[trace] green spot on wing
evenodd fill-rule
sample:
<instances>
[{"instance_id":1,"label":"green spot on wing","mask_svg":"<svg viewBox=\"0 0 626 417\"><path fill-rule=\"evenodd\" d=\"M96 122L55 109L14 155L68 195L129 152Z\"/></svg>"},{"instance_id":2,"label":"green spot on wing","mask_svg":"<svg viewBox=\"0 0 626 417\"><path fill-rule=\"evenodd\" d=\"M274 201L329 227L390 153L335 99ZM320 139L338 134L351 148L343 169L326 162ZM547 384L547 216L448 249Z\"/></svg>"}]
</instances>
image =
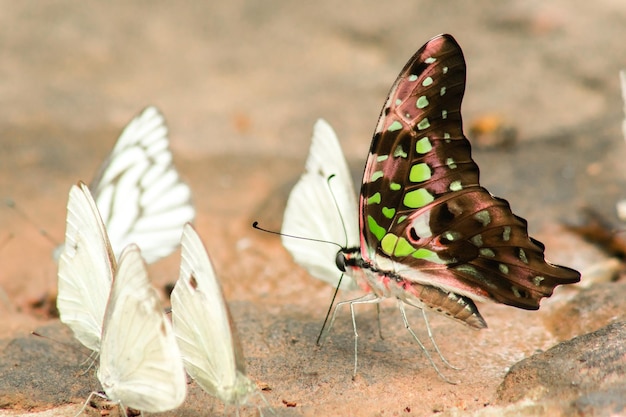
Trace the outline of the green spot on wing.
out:
<instances>
[{"instance_id":1,"label":"green spot on wing","mask_svg":"<svg viewBox=\"0 0 626 417\"><path fill-rule=\"evenodd\" d=\"M395 213L395 209L393 208L383 207L382 209L382 213L386 218L391 219L394 217Z\"/></svg>"},{"instance_id":2,"label":"green spot on wing","mask_svg":"<svg viewBox=\"0 0 626 417\"><path fill-rule=\"evenodd\" d=\"M432 145L428 137L426 137L419 139L416 143L416 152L420 153L421 154L425 154L431 151L432 149Z\"/></svg>"},{"instance_id":3,"label":"green spot on wing","mask_svg":"<svg viewBox=\"0 0 626 417\"><path fill-rule=\"evenodd\" d=\"M456 169L457 167L457 166L453 158L450 157L446 159L446 165L451 169Z\"/></svg>"},{"instance_id":4,"label":"green spot on wing","mask_svg":"<svg viewBox=\"0 0 626 417\"><path fill-rule=\"evenodd\" d=\"M425 189L419 189L408 192L404 197L403 203L406 207L411 208L419 208L424 206L432 202L435 198Z\"/></svg>"},{"instance_id":5,"label":"green spot on wing","mask_svg":"<svg viewBox=\"0 0 626 417\"><path fill-rule=\"evenodd\" d=\"M504 226L502 235L503 241L509 241L511 233L511 227L509 226Z\"/></svg>"},{"instance_id":6,"label":"green spot on wing","mask_svg":"<svg viewBox=\"0 0 626 417\"><path fill-rule=\"evenodd\" d=\"M428 261L440 264L446 264L447 262L443 260L434 252L430 250L423 248L421 248L412 253L413 258L428 260Z\"/></svg>"},{"instance_id":7,"label":"green spot on wing","mask_svg":"<svg viewBox=\"0 0 626 417\"><path fill-rule=\"evenodd\" d=\"M490 213L486 210L482 210L476 213L475 213L473 217L485 227L491 222Z\"/></svg>"},{"instance_id":8,"label":"green spot on wing","mask_svg":"<svg viewBox=\"0 0 626 417\"><path fill-rule=\"evenodd\" d=\"M442 110L441 115L442 115L442 119L446 119L447 117L447 110Z\"/></svg>"},{"instance_id":9,"label":"green spot on wing","mask_svg":"<svg viewBox=\"0 0 626 417\"><path fill-rule=\"evenodd\" d=\"M366 204L379 204L381 201L381 194L378 192L369 197Z\"/></svg>"},{"instance_id":10,"label":"green spot on wing","mask_svg":"<svg viewBox=\"0 0 626 417\"><path fill-rule=\"evenodd\" d=\"M416 102L416 106L418 109L422 109L428 106L429 102L426 96L420 96Z\"/></svg>"},{"instance_id":11,"label":"green spot on wing","mask_svg":"<svg viewBox=\"0 0 626 417\"><path fill-rule=\"evenodd\" d=\"M460 181L458 180L451 182L449 188L452 191L458 191L462 190L462 185Z\"/></svg>"},{"instance_id":12,"label":"green spot on wing","mask_svg":"<svg viewBox=\"0 0 626 417\"><path fill-rule=\"evenodd\" d=\"M444 85L442 88L441 86L440 92L440 96L441 96L445 95L446 91L446 87Z\"/></svg>"},{"instance_id":13,"label":"green spot on wing","mask_svg":"<svg viewBox=\"0 0 626 417\"><path fill-rule=\"evenodd\" d=\"M461 238L461 234L457 232L453 231L447 231L442 234L442 235L446 240L451 241L455 241L460 239Z\"/></svg>"},{"instance_id":14,"label":"green spot on wing","mask_svg":"<svg viewBox=\"0 0 626 417\"><path fill-rule=\"evenodd\" d=\"M426 77L422 83L423 86L426 87L427 87L433 84L433 79L430 77Z\"/></svg>"},{"instance_id":15,"label":"green spot on wing","mask_svg":"<svg viewBox=\"0 0 626 417\"><path fill-rule=\"evenodd\" d=\"M371 233L379 240L380 240L385 236L386 230L377 223L374 218L370 215L368 215L368 226Z\"/></svg>"},{"instance_id":16,"label":"green spot on wing","mask_svg":"<svg viewBox=\"0 0 626 417\"><path fill-rule=\"evenodd\" d=\"M429 57L424 60L424 62L427 64L431 64L435 62L436 60L437 59L433 57Z\"/></svg>"},{"instance_id":17,"label":"green spot on wing","mask_svg":"<svg viewBox=\"0 0 626 417\"><path fill-rule=\"evenodd\" d=\"M403 149L401 145L398 145L394 151L393 155L394 157L398 157L407 158L408 156L408 155Z\"/></svg>"},{"instance_id":18,"label":"green spot on wing","mask_svg":"<svg viewBox=\"0 0 626 417\"><path fill-rule=\"evenodd\" d=\"M408 81L411 81L412 82L417 80L419 76L412 74L408 77Z\"/></svg>"},{"instance_id":19,"label":"green spot on wing","mask_svg":"<svg viewBox=\"0 0 626 417\"><path fill-rule=\"evenodd\" d=\"M417 125L418 129L420 130L424 130L430 127L430 124L428 118L423 118Z\"/></svg>"},{"instance_id":20,"label":"green spot on wing","mask_svg":"<svg viewBox=\"0 0 626 417\"><path fill-rule=\"evenodd\" d=\"M391 123L387 130L391 132L399 130L401 130L403 127L401 123L398 121L396 120Z\"/></svg>"},{"instance_id":21,"label":"green spot on wing","mask_svg":"<svg viewBox=\"0 0 626 417\"><path fill-rule=\"evenodd\" d=\"M422 182L427 180L431 178L432 173L430 167L425 163L420 163L412 166L410 171L409 178L410 182Z\"/></svg>"},{"instance_id":22,"label":"green spot on wing","mask_svg":"<svg viewBox=\"0 0 626 417\"><path fill-rule=\"evenodd\" d=\"M407 219L408 216L404 215L403 215L399 217L397 223L398 224L402 223L403 221Z\"/></svg>"},{"instance_id":23,"label":"green spot on wing","mask_svg":"<svg viewBox=\"0 0 626 417\"><path fill-rule=\"evenodd\" d=\"M389 188L393 191L397 191L401 189L402 188L401 184L393 182L391 182Z\"/></svg>"},{"instance_id":24,"label":"green spot on wing","mask_svg":"<svg viewBox=\"0 0 626 417\"><path fill-rule=\"evenodd\" d=\"M376 162L382 162L388 159L389 155L381 155L377 156L376 160L378 161Z\"/></svg>"},{"instance_id":25,"label":"green spot on wing","mask_svg":"<svg viewBox=\"0 0 626 417\"><path fill-rule=\"evenodd\" d=\"M382 238L381 243L381 247L382 251L388 255L392 254L396 245L398 238L396 235L389 233Z\"/></svg>"},{"instance_id":26,"label":"green spot on wing","mask_svg":"<svg viewBox=\"0 0 626 417\"><path fill-rule=\"evenodd\" d=\"M481 247L483 244L483 240L481 235L479 234L474 236L469 240L477 247Z\"/></svg>"},{"instance_id":27,"label":"green spot on wing","mask_svg":"<svg viewBox=\"0 0 626 417\"><path fill-rule=\"evenodd\" d=\"M411 254L415 251L415 249L405 238L401 237L400 237L396 245L394 252L394 256L398 257L402 257L407 256Z\"/></svg>"},{"instance_id":28,"label":"green spot on wing","mask_svg":"<svg viewBox=\"0 0 626 417\"><path fill-rule=\"evenodd\" d=\"M493 250L489 248L481 248L479 251L479 253L483 256L492 258L495 257L495 254Z\"/></svg>"},{"instance_id":29,"label":"green spot on wing","mask_svg":"<svg viewBox=\"0 0 626 417\"><path fill-rule=\"evenodd\" d=\"M505 264L500 263L499 265L499 269L503 274L507 274L509 273L509 269L507 265Z\"/></svg>"},{"instance_id":30,"label":"green spot on wing","mask_svg":"<svg viewBox=\"0 0 626 417\"><path fill-rule=\"evenodd\" d=\"M374 182L384 176L383 171L375 171L372 175L370 179L370 182Z\"/></svg>"},{"instance_id":31,"label":"green spot on wing","mask_svg":"<svg viewBox=\"0 0 626 417\"><path fill-rule=\"evenodd\" d=\"M520 248L518 254L519 258L523 263L528 264L528 259L524 250Z\"/></svg>"}]
</instances>

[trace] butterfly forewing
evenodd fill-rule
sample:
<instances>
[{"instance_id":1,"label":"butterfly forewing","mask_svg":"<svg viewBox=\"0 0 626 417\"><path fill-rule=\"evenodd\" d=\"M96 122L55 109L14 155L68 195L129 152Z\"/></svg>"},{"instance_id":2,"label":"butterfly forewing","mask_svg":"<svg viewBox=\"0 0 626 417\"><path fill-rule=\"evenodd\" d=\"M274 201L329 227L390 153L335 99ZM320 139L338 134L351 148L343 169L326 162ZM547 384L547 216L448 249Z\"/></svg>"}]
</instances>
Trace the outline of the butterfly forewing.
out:
<instances>
[{"instance_id":1,"label":"butterfly forewing","mask_svg":"<svg viewBox=\"0 0 626 417\"><path fill-rule=\"evenodd\" d=\"M285 212L281 232L287 236L282 236L282 243L291 254L296 262L304 267L310 274L335 286L341 281L340 289L356 289L356 283L337 269L335 262L337 247L326 242L336 243L350 247L356 247L359 242L356 195L348 166L335 133L328 123L321 119L316 122L305 172L291 191ZM296 239L291 236L323 240L324 242Z\"/></svg>"},{"instance_id":2,"label":"butterfly forewing","mask_svg":"<svg viewBox=\"0 0 626 417\"><path fill-rule=\"evenodd\" d=\"M146 262L151 263L170 254L177 247L183 225L195 218L195 211L191 202L191 192L188 186L183 182L174 166L169 148L168 131L162 114L155 107L148 107L128 124L120 136L113 150L101 167L90 187L107 228L114 249L118 255L122 248L131 243L136 243L141 249Z\"/></svg>"},{"instance_id":3,"label":"butterfly forewing","mask_svg":"<svg viewBox=\"0 0 626 417\"><path fill-rule=\"evenodd\" d=\"M410 282L437 287L444 291L481 299L489 299L527 309L537 309L541 298L550 295L556 285L579 281L578 271L546 263L542 245L528 236L526 221L514 215L506 201L494 197L479 185L479 169L472 159L470 145L463 133L460 109L465 87L466 67L461 48L450 35L441 35L428 42L409 61L394 84L380 117L373 139L364 174L360 200L361 250L363 258L379 269L387 269Z\"/></svg>"},{"instance_id":4,"label":"butterfly forewing","mask_svg":"<svg viewBox=\"0 0 626 417\"><path fill-rule=\"evenodd\" d=\"M256 390L256 386L245 376L245 364L241 348L231 316L207 253L201 240L191 225L187 224L184 229L181 245L181 266L180 275L172 294L172 318L175 331L187 371L204 390L228 404L240 405L244 403L250 394Z\"/></svg>"},{"instance_id":5,"label":"butterfly forewing","mask_svg":"<svg viewBox=\"0 0 626 417\"><path fill-rule=\"evenodd\" d=\"M112 279L116 270L116 261L106 231L88 187L83 182L71 187L68 201L65 243L59 262L57 307L60 314L61 321L69 326L78 340L87 347L95 351L99 351L103 319Z\"/></svg>"}]
</instances>

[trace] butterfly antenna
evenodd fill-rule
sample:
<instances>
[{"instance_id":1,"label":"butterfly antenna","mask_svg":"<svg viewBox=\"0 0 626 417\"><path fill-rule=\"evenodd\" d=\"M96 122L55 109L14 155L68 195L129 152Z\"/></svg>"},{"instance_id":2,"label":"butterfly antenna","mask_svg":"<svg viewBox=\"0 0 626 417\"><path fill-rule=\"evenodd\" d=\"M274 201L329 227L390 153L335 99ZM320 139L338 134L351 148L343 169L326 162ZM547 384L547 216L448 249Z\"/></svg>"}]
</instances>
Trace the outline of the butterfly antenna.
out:
<instances>
[{"instance_id":1,"label":"butterfly antenna","mask_svg":"<svg viewBox=\"0 0 626 417\"><path fill-rule=\"evenodd\" d=\"M339 279L331 300L330 304L321 329L316 341L316 345L320 346L320 341L332 310L335 301L344 276L343 272ZM337 175L332 174L327 178L326 182L334 203L342 225L344 233L344 247L347 247L348 241L347 230L345 226L345 222L334 193L330 185L330 181Z\"/></svg>"},{"instance_id":2,"label":"butterfly antenna","mask_svg":"<svg viewBox=\"0 0 626 417\"><path fill-rule=\"evenodd\" d=\"M23 220L30 224L34 227L39 229L39 233L55 247L59 246L61 244L57 240L50 236L46 230L42 228L39 228L35 222L22 210L18 207L14 200L10 198L5 198L5 205L10 208L14 210Z\"/></svg>"},{"instance_id":3,"label":"butterfly antenna","mask_svg":"<svg viewBox=\"0 0 626 417\"><path fill-rule=\"evenodd\" d=\"M336 210L338 214L343 228L344 234L344 247L347 247L348 243L348 239L347 232L345 225L345 222L334 193L330 185L330 181L336 176L335 174L331 174L327 179L327 185L332 198L335 205Z\"/></svg>"},{"instance_id":4,"label":"butterfly antenna","mask_svg":"<svg viewBox=\"0 0 626 417\"><path fill-rule=\"evenodd\" d=\"M258 221L254 221L252 225L253 228L260 231L280 236L283 236L298 239L323 243L331 244L336 246L342 249L342 246L334 242L324 240L305 237L292 235L274 231L269 230L263 228L258 225Z\"/></svg>"}]
</instances>

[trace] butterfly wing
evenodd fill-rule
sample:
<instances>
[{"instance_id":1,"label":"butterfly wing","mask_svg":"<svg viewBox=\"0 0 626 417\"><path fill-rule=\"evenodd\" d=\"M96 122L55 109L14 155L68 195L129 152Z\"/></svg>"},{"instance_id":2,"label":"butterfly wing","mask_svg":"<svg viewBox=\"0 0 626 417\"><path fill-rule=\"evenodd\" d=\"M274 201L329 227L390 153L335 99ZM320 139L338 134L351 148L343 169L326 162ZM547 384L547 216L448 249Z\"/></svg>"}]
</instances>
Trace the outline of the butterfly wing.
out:
<instances>
[{"instance_id":1,"label":"butterfly wing","mask_svg":"<svg viewBox=\"0 0 626 417\"><path fill-rule=\"evenodd\" d=\"M168 132L162 115L155 107L148 107L128 124L120 136L113 150L101 167L90 187L107 228L113 247L117 254L130 243L136 243L141 249L146 262L151 263L172 253L178 245L182 228L184 224L194 219L195 213L191 200L191 190L181 179L172 162L172 155L169 149Z\"/></svg>"},{"instance_id":2,"label":"butterfly wing","mask_svg":"<svg viewBox=\"0 0 626 417\"><path fill-rule=\"evenodd\" d=\"M116 269L116 263L106 231L88 187L82 182L71 187L68 199L65 244L59 260L58 273L58 288L57 305L61 321L70 327L78 340L91 350L99 351L103 318L112 280Z\"/></svg>"},{"instance_id":3,"label":"butterfly wing","mask_svg":"<svg viewBox=\"0 0 626 417\"><path fill-rule=\"evenodd\" d=\"M284 234L322 240L341 244L347 247L356 247L359 242L356 196L350 172L335 133L328 123L321 119L316 122L311 146L304 173L291 191L286 207L281 232ZM282 243L291 254L296 262L302 266L313 276L336 286L342 274L337 267L335 261L338 247L331 244L282 236ZM343 276L340 289L355 289L357 284L348 276Z\"/></svg>"},{"instance_id":4,"label":"butterfly wing","mask_svg":"<svg viewBox=\"0 0 626 417\"><path fill-rule=\"evenodd\" d=\"M540 298L550 296L556 285L577 282L580 276L577 271L547 263L544 258L544 245L528 236L526 220L514 215L506 201L495 197L479 185L479 171L471 156L471 147L463 132L460 108L465 88L466 66L460 47L451 35L441 35L429 41L411 58L392 87L376 128L364 174L360 203L361 248L363 257L384 269L392 270L410 280L476 299L488 299L526 309L538 309Z\"/></svg>"},{"instance_id":5,"label":"butterfly wing","mask_svg":"<svg viewBox=\"0 0 626 417\"><path fill-rule=\"evenodd\" d=\"M187 224L184 228L181 244L181 268L179 278L171 295L173 325L187 371L191 376L204 390L228 404L242 404L257 387L245 376L245 364L241 348L231 316L204 245L191 225Z\"/></svg>"},{"instance_id":6,"label":"butterfly wing","mask_svg":"<svg viewBox=\"0 0 626 417\"><path fill-rule=\"evenodd\" d=\"M109 399L120 402L125 406L148 412L160 412L173 409L182 404L186 394L186 379L180 353L169 321L163 312L157 291L150 284L144 262L137 246L131 245L123 251L120 259L118 271L112 284L111 294L107 305L102 337L98 377Z\"/></svg>"}]
</instances>

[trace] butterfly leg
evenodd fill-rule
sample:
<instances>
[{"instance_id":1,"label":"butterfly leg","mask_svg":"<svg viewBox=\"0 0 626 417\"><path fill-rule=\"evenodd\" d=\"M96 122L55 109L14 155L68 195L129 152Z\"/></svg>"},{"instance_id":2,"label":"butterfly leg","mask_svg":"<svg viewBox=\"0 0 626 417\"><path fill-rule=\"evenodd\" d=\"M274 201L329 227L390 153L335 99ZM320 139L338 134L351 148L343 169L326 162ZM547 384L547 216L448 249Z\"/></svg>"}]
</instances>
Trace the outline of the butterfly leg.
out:
<instances>
[{"instance_id":1,"label":"butterfly leg","mask_svg":"<svg viewBox=\"0 0 626 417\"><path fill-rule=\"evenodd\" d=\"M434 338L427 316L425 309L421 309L423 317L425 323L429 338L431 342L443 363L450 368L456 370L460 370L463 368L454 366L444 357L439 348Z\"/></svg>"},{"instance_id":2,"label":"butterfly leg","mask_svg":"<svg viewBox=\"0 0 626 417\"><path fill-rule=\"evenodd\" d=\"M108 400L109 399L105 395L98 392L92 391L89 395L83 405L79 411L74 417L77 417L82 414L93 397L96 396L100 397L106 400Z\"/></svg>"},{"instance_id":3,"label":"butterfly leg","mask_svg":"<svg viewBox=\"0 0 626 417\"><path fill-rule=\"evenodd\" d=\"M337 312L341 306L346 305L350 306L353 327L355 338L355 355L353 377L355 377L358 365L358 333L356 327L356 321L354 308L354 304L363 304L380 303L383 299L373 293L369 293L356 299L344 301L336 304L328 328L325 335L322 339L322 344L328 335L329 335L335 320Z\"/></svg>"},{"instance_id":4,"label":"butterfly leg","mask_svg":"<svg viewBox=\"0 0 626 417\"><path fill-rule=\"evenodd\" d=\"M437 366L434 362L430 354L410 326L406 314L403 301L397 298L398 307L400 311L405 327L409 332L418 344L433 367L441 379L453 385L458 383L450 380L442 374ZM429 336L433 342L435 346L436 350L442 358L445 364L449 364L442 356L432 337L432 335L429 328ZM426 319L426 316L423 317Z\"/></svg>"},{"instance_id":5,"label":"butterfly leg","mask_svg":"<svg viewBox=\"0 0 626 417\"><path fill-rule=\"evenodd\" d=\"M376 303L379 311L379 304L384 298L379 297L373 293L370 293L365 296L358 299L344 302L337 305L337 307L342 304L349 303L350 307L355 340L354 347L354 362L353 379L356 377L358 364L358 338L359 336L357 331L355 314L354 307L355 304L369 304ZM379 323L380 326L380 320Z\"/></svg>"},{"instance_id":6,"label":"butterfly leg","mask_svg":"<svg viewBox=\"0 0 626 417\"><path fill-rule=\"evenodd\" d=\"M385 340L384 339L382 332L382 329L380 315L380 304L378 304L376 305L377 311L377 320L378 326L379 336L381 340Z\"/></svg>"},{"instance_id":7,"label":"butterfly leg","mask_svg":"<svg viewBox=\"0 0 626 417\"><path fill-rule=\"evenodd\" d=\"M322 345L330 333L332 328L338 311L341 306L358 302L362 301L366 303L373 299L377 299L376 295L370 293L356 299L340 302L334 307L334 311L332 313L331 319L327 329L326 329L325 333L318 344L320 346ZM320 340L320 338L317 339Z\"/></svg>"}]
</instances>

